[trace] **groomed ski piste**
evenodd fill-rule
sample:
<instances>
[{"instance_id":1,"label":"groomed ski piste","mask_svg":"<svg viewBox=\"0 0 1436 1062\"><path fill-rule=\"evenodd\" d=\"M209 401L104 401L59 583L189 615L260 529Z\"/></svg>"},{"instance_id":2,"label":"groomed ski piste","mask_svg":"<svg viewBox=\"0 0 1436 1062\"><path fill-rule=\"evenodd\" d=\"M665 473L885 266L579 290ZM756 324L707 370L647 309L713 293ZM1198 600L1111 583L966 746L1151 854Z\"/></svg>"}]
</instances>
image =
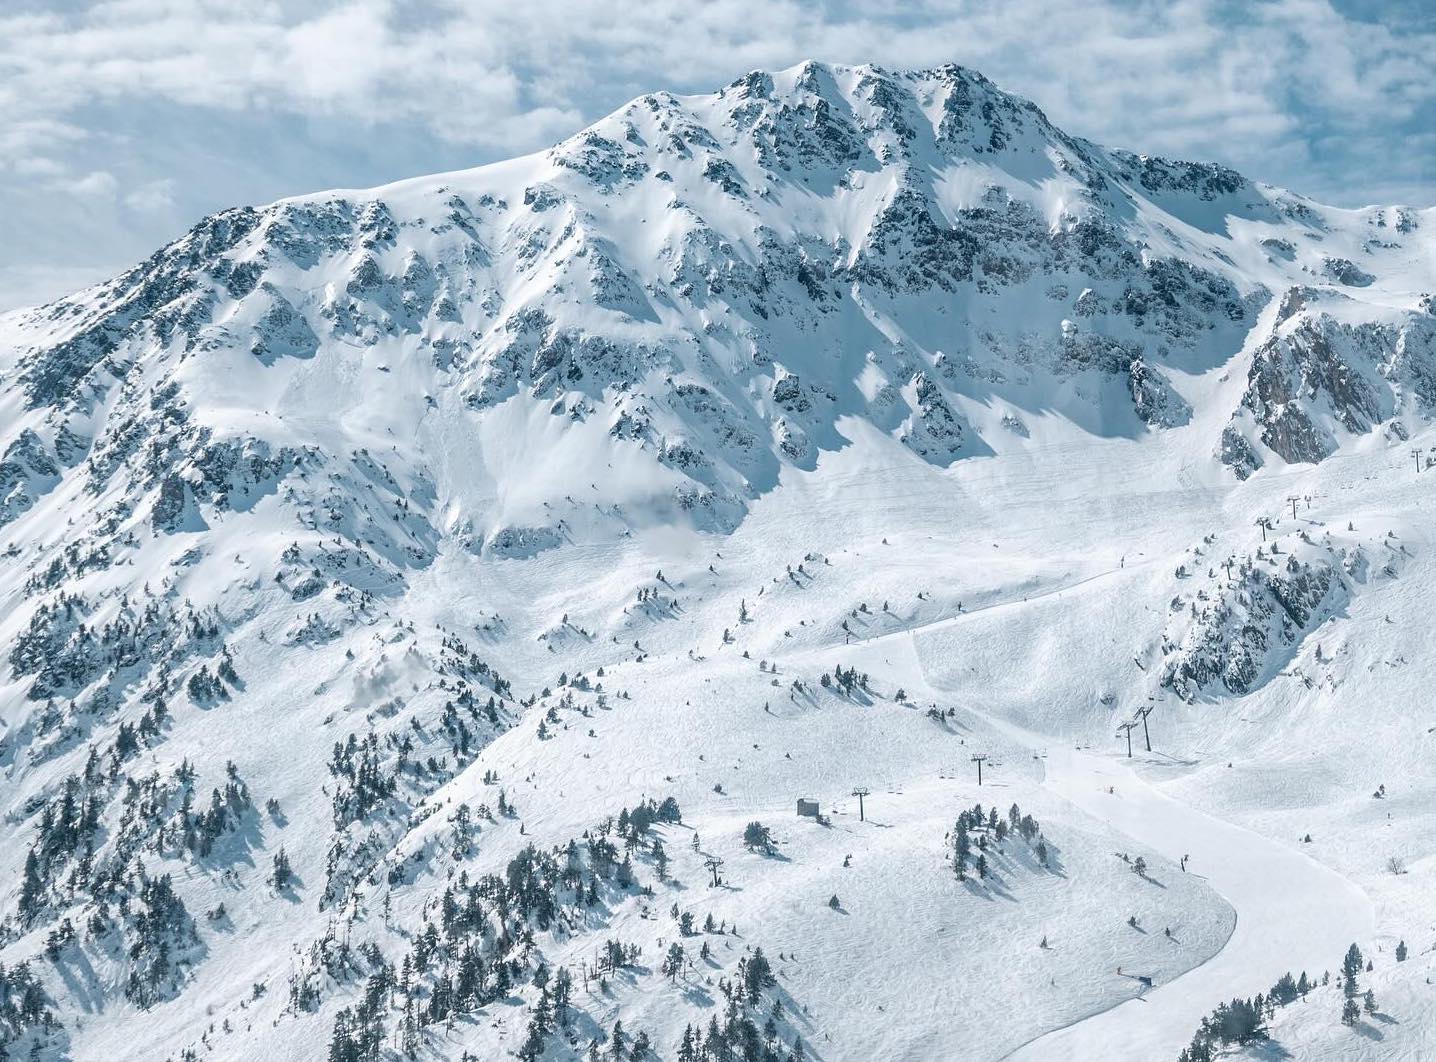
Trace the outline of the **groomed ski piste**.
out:
<instances>
[{"instance_id":1,"label":"groomed ski piste","mask_svg":"<svg viewBox=\"0 0 1436 1062\"><path fill-rule=\"evenodd\" d=\"M1024 582L1024 594L964 604L961 615L875 638L843 651L843 660L945 703L965 703L972 717L1040 763L1041 787L1131 842L1133 851L1155 852L1173 867L1181 863L1232 908L1234 927L1215 954L1165 982L1141 985L1142 966L1122 965L1117 952L1093 977L1132 983L1124 999L988 1057L1035 1061L1054 1058L1174 1059L1216 1002L1263 993L1285 972L1333 970L1351 942L1386 938L1383 952L1395 948L1389 933L1378 934L1377 902L1357 880L1375 882L1385 856L1347 828L1345 857L1369 864L1351 877L1318 859L1296 833L1285 836L1253 826L1284 805L1282 820L1302 819L1284 779L1305 774L1301 763L1337 736L1319 731L1343 707L1306 705L1316 733L1286 734L1263 707L1244 708L1239 722L1273 730L1268 770L1262 767L1263 751L1223 760L1232 744L1211 740L1202 756L1185 741L1164 751L1160 730L1174 724L1190 739L1207 724L1187 706L1171 705L1149 717L1158 734L1156 754L1145 752L1140 728L1135 731L1135 756L1127 758L1121 736L1086 732L1069 721L1058 731L1043 733L1006 721L1013 716L1029 724L1064 718L1065 710L1042 702L1082 697L1079 658L1108 620L1121 623L1124 572L1163 563L1132 544L1114 569ZM1397 1022L1384 1013L1373 1030L1334 1044L1311 1028L1324 1024L1294 1006L1280 1028L1295 1049L1263 1043L1250 1049L1251 1058L1422 1058L1431 1048L1429 984L1402 985L1417 1008L1409 1021ZM1410 448L1392 449L1344 462L1341 474L1292 478L1267 489L1275 499L1314 490L1336 508L1372 516L1360 496L1375 496L1380 507ZM1025 536L1057 535L1072 523L1048 504L1061 495L1080 497L1098 487L1026 469L1000 476L1004 511ZM1176 502L1175 492L1135 490L1121 502L1134 523L1158 505ZM1053 665L1073 672L1048 696L1009 692L1011 675L1027 675L1035 686L1050 683ZM1398 665L1404 654L1388 644L1362 659L1366 676ZM1396 732L1429 748L1429 728L1416 720L1388 719ZM1054 662L1042 649L1011 653L994 665L986 649L1035 643L1059 650ZM1429 773L1405 753L1390 760L1429 786ZM1430 504L1413 472L1409 497L1416 519ZM1222 775L1239 776L1246 801L1232 800ZM1389 596L1382 598L1382 626L1400 626ZM1408 917L1412 891L1402 889L1390 901ZM1231 526L1245 523L1223 504L1220 519ZM1247 803L1233 823L1210 809L1231 810ZM1069 466L1084 464L1075 447L1060 458ZM1305 701L1300 692L1288 689L1277 704ZM985 658L984 669L960 665L965 656ZM1326 520L1301 514L1298 524L1323 527ZM1403 515L1376 509L1396 526L1406 523ZM1431 598L1423 589L1411 601L1419 611ZM1394 694L1406 704L1420 703L1420 695ZM1364 722L1351 726L1351 740L1358 741ZM1325 774L1338 768L1329 761L1314 766ZM1186 516L1200 521L1200 501ZM1360 697L1383 695L1368 686ZM1051 632L1075 626L1064 638ZM942 1057L921 1051L905 1057Z\"/></svg>"}]
</instances>

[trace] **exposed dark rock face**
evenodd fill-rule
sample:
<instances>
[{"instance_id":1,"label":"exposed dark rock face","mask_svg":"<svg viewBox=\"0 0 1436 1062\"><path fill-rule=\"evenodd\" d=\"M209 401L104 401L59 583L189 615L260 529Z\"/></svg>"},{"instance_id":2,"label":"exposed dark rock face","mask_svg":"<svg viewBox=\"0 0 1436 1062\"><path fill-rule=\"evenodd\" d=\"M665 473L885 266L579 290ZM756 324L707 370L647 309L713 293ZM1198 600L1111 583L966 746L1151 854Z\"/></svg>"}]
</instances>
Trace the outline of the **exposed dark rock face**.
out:
<instances>
[{"instance_id":1,"label":"exposed dark rock face","mask_svg":"<svg viewBox=\"0 0 1436 1062\"><path fill-rule=\"evenodd\" d=\"M1325 556L1304 562L1290 555L1279 565L1274 559L1243 563L1235 581L1225 582L1216 595L1205 598L1200 608L1193 604L1191 622L1183 633L1171 635L1161 683L1188 699L1217 684L1232 694L1246 694L1271 674L1322 616L1331 611L1347 589L1339 572Z\"/></svg>"},{"instance_id":2,"label":"exposed dark rock face","mask_svg":"<svg viewBox=\"0 0 1436 1062\"><path fill-rule=\"evenodd\" d=\"M1329 313L1316 293L1294 289L1284 295L1273 332L1254 352L1242 405L1227 433L1234 435L1241 424L1250 423L1262 445L1288 463L1316 463L1338 450L1341 434L1364 435L1408 406L1416 415L1429 415L1436 392L1431 383L1436 379L1436 330L1416 315L1394 324L1372 322L1348 323ZM1223 460L1234 468L1258 468L1261 460L1249 445L1228 444L1224 435Z\"/></svg>"}]
</instances>

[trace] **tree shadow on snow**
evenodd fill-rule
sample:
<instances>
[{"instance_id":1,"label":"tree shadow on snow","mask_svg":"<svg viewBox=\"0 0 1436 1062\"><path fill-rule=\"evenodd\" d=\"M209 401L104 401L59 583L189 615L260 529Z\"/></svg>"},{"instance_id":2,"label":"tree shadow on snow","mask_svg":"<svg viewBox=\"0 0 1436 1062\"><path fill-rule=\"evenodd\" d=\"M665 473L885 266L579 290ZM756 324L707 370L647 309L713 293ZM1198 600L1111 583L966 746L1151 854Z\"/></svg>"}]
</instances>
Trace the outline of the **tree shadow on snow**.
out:
<instances>
[{"instance_id":1,"label":"tree shadow on snow","mask_svg":"<svg viewBox=\"0 0 1436 1062\"><path fill-rule=\"evenodd\" d=\"M1279 1062L1293 1058L1292 1054L1281 1044L1270 1040L1265 1040L1246 1045L1245 1049L1249 1057L1264 1062Z\"/></svg>"},{"instance_id":2,"label":"tree shadow on snow","mask_svg":"<svg viewBox=\"0 0 1436 1062\"><path fill-rule=\"evenodd\" d=\"M714 998L703 986L689 981L682 989L682 996L685 1001L697 1007L706 1008L712 1006L714 1002Z\"/></svg>"}]
</instances>

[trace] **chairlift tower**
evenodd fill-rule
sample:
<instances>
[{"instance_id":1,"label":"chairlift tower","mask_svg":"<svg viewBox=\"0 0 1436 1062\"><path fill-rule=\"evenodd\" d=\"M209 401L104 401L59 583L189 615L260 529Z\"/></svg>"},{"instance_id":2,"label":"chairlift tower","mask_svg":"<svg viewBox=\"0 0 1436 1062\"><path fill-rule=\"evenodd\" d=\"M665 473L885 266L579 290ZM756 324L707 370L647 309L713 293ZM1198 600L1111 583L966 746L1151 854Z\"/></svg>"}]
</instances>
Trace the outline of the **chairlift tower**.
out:
<instances>
[{"instance_id":1,"label":"chairlift tower","mask_svg":"<svg viewBox=\"0 0 1436 1062\"><path fill-rule=\"evenodd\" d=\"M1125 735L1127 742L1127 754L1128 758L1132 758L1131 738L1131 732L1137 724L1133 721L1129 721L1118 725L1118 730L1122 732L1116 735L1120 737Z\"/></svg>"},{"instance_id":2,"label":"chairlift tower","mask_svg":"<svg viewBox=\"0 0 1436 1062\"><path fill-rule=\"evenodd\" d=\"M1152 751L1149 734L1147 718L1155 710L1155 705L1150 704L1136 710L1136 714L1140 719L1143 727L1145 744L1148 752Z\"/></svg>"},{"instance_id":3,"label":"chairlift tower","mask_svg":"<svg viewBox=\"0 0 1436 1062\"><path fill-rule=\"evenodd\" d=\"M859 799L860 813L860 821L865 821L865 814L864 797L870 794L870 789L865 786L857 786L852 791L851 795L855 796Z\"/></svg>"}]
</instances>

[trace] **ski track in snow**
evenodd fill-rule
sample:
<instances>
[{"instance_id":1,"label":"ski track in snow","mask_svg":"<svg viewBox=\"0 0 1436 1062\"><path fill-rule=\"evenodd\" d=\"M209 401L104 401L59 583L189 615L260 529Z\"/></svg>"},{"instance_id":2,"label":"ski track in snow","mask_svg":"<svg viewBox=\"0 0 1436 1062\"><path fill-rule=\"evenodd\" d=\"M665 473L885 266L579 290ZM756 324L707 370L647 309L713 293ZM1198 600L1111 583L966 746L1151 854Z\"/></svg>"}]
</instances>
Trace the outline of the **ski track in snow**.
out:
<instances>
[{"instance_id":1,"label":"ski track in snow","mask_svg":"<svg viewBox=\"0 0 1436 1062\"><path fill-rule=\"evenodd\" d=\"M1118 761L1077 750L1049 750L1044 784L1076 807L1175 861L1189 855L1189 872L1199 872L1238 914L1232 936L1217 955L1170 983L1062 1029L1042 1035L1006 1057L1018 1062L1057 1058L1153 1059L1175 1057L1216 1002L1266 991L1285 972L1326 970L1351 940L1369 940L1375 929L1374 905L1357 886L1293 848L1205 814L1168 797ZM1115 971L1096 971L1097 976L1116 976Z\"/></svg>"},{"instance_id":2,"label":"ski track in snow","mask_svg":"<svg viewBox=\"0 0 1436 1062\"><path fill-rule=\"evenodd\" d=\"M1117 759L1067 746L983 712L969 709L997 730L1031 749L1044 760L1044 786L1078 809L1178 864L1186 855L1190 873L1198 873L1237 913L1232 936L1216 955L1172 981L1061 1028L1048 1031L1002 1057L1013 1062L1043 1062L1059 1057L1146 1060L1176 1057L1217 1002L1266 992L1286 971L1319 976L1352 940L1370 940L1376 923L1373 903L1360 887L1296 849L1201 812L1170 797ZM905 632L919 669L927 673L917 638L928 630ZM1136 977L1144 971L1094 970L1097 977ZM931 626L935 630L960 622L958 617ZM1141 927L1147 933L1159 932L1155 925ZM1045 596L1072 588L1064 585Z\"/></svg>"}]
</instances>

